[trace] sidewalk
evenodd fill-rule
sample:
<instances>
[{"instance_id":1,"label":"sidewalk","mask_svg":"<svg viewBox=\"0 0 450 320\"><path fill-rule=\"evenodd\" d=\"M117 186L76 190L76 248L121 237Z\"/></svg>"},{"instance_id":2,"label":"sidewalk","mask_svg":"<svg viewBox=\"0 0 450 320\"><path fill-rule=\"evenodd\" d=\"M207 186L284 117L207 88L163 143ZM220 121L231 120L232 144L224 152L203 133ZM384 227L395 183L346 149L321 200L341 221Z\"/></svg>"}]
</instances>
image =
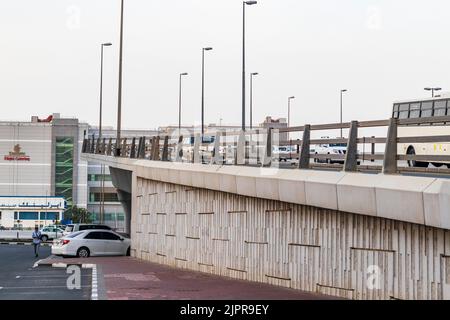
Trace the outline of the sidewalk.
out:
<instances>
[{"instance_id":1,"label":"sidewalk","mask_svg":"<svg viewBox=\"0 0 450 320\"><path fill-rule=\"evenodd\" d=\"M335 299L332 297L263 284L231 279L202 273L185 270L143 261L128 257L107 257L80 259L71 259L57 258L53 257L40 261L39 265L46 265L55 263L74 264L96 264L98 268L99 286L99 291L104 291L103 298L110 300L312 300Z\"/></svg>"}]
</instances>

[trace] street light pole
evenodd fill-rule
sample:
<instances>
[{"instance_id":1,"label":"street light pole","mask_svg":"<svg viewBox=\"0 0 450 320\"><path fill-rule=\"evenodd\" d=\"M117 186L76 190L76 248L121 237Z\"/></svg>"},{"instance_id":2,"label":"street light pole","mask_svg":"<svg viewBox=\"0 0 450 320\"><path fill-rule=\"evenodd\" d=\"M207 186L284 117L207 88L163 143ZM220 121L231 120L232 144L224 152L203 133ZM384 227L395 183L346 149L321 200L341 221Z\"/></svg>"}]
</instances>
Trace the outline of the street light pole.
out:
<instances>
[{"instance_id":1,"label":"street light pole","mask_svg":"<svg viewBox=\"0 0 450 320\"><path fill-rule=\"evenodd\" d=\"M122 81L123 65L122 67L123 61L123 26L124 4L124 0L121 0L120 28L119 61L119 72L118 95L118 100L117 123L117 131L115 156L121 156L120 142L121 138L121 124L122 102Z\"/></svg>"},{"instance_id":2,"label":"street light pole","mask_svg":"<svg viewBox=\"0 0 450 320\"><path fill-rule=\"evenodd\" d=\"M288 98L288 128L290 128L290 114L291 104L291 100L295 99L295 96L292 96ZM290 136L290 135L289 131L287 135L288 137L288 141Z\"/></svg>"},{"instance_id":3,"label":"street light pole","mask_svg":"<svg viewBox=\"0 0 450 320\"><path fill-rule=\"evenodd\" d=\"M253 77L259 74L256 71L255 73L251 73L250 80L250 128L252 131L253 127Z\"/></svg>"},{"instance_id":4,"label":"street light pole","mask_svg":"<svg viewBox=\"0 0 450 320\"><path fill-rule=\"evenodd\" d=\"M204 95L205 69L205 51L210 51L214 49L211 47L207 47L202 49L202 89L201 108L201 124L202 140L203 142L204 130Z\"/></svg>"},{"instance_id":5,"label":"street light pole","mask_svg":"<svg viewBox=\"0 0 450 320\"><path fill-rule=\"evenodd\" d=\"M295 99L295 96L292 96L288 98L288 127L290 127L290 114L291 104L291 100Z\"/></svg>"},{"instance_id":6,"label":"street light pole","mask_svg":"<svg viewBox=\"0 0 450 320\"><path fill-rule=\"evenodd\" d=\"M104 47L108 47L112 45L111 43L104 43L102 44L101 45L101 59L100 92L100 103L99 126L99 140L101 143L102 139L102 124L103 102L103 69L104 51ZM100 209L100 218L101 222L103 222L104 208L104 186L105 180L104 182L105 168L103 164L101 166L101 186Z\"/></svg>"},{"instance_id":7,"label":"street light pole","mask_svg":"<svg viewBox=\"0 0 450 320\"><path fill-rule=\"evenodd\" d=\"M440 91L443 89L438 87L431 88L433 87L426 87L428 88L424 88L424 90L429 91L433 92L432 93L432 96L434 99L435 95L435 91Z\"/></svg>"},{"instance_id":8,"label":"street light pole","mask_svg":"<svg viewBox=\"0 0 450 320\"><path fill-rule=\"evenodd\" d=\"M246 92L245 86L246 88L246 72L245 67L246 69L245 60L245 9L246 5L253 5L257 4L257 1L244 1L243 4L243 43L242 64L242 130L245 131L246 125L245 121L246 101L245 90Z\"/></svg>"},{"instance_id":9,"label":"street light pole","mask_svg":"<svg viewBox=\"0 0 450 320\"><path fill-rule=\"evenodd\" d=\"M343 120L343 93L347 92L347 89L342 89L340 92L340 123L342 126ZM340 138L343 138L343 129L341 126L340 132Z\"/></svg>"},{"instance_id":10,"label":"street light pole","mask_svg":"<svg viewBox=\"0 0 450 320\"><path fill-rule=\"evenodd\" d=\"M188 75L188 73L181 73L179 76L179 120L178 118L179 125L178 123L179 133L177 134L181 135L181 118L182 100L182 77Z\"/></svg>"}]
</instances>

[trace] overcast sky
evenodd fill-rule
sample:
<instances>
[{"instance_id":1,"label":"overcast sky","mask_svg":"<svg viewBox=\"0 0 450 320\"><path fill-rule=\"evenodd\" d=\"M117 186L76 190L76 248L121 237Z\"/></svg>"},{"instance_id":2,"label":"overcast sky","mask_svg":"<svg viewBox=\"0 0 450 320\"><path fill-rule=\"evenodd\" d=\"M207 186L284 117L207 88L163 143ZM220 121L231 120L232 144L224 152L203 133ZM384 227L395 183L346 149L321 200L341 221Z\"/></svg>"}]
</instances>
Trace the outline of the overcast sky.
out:
<instances>
[{"instance_id":1,"label":"overcast sky","mask_svg":"<svg viewBox=\"0 0 450 320\"><path fill-rule=\"evenodd\" d=\"M393 100L421 97L430 94L422 90L426 86L440 86L450 91L450 47L448 43L450 2L445 0L260 0L257 6L247 7L247 72L260 72L254 83L254 118L259 124L266 115L286 117L288 96L294 95L298 98L292 104L292 125L339 121L339 89L349 89L344 102L344 120L358 119L363 120L388 118ZM242 0L125 0L124 37L123 127L128 128L150 128L177 123L178 95L178 76L180 72L190 72L184 83L183 124L198 124L200 119L201 93L201 48L209 45L215 49L206 56L206 122L240 124L241 100ZM104 91L105 125L116 125L119 22L120 0L15 0L0 2L0 120L29 120L32 115L43 117L56 112L96 124L98 120L98 103L100 60L100 42L112 42L113 46L105 49L105 74Z\"/></svg>"}]
</instances>

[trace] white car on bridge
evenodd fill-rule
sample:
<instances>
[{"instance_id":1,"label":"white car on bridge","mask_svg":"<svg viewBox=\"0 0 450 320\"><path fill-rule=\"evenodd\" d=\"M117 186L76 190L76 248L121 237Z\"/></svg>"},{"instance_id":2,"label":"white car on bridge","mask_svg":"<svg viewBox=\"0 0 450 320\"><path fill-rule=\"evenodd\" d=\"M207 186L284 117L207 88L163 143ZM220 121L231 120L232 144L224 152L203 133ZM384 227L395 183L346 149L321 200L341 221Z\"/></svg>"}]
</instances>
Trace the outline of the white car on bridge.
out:
<instances>
[{"instance_id":1,"label":"white car on bridge","mask_svg":"<svg viewBox=\"0 0 450 320\"><path fill-rule=\"evenodd\" d=\"M311 150L312 153L318 155L343 155L345 158L345 155L347 151L347 144L343 143L333 143L331 144L322 144L314 146L313 150ZM339 163L343 164L344 163L344 159L340 160L341 159L335 160L331 159L331 156L330 158L320 159L314 159L314 162L319 163L321 162L333 164L334 163ZM328 137L322 137L322 139L331 139Z\"/></svg>"},{"instance_id":2,"label":"white car on bridge","mask_svg":"<svg viewBox=\"0 0 450 320\"><path fill-rule=\"evenodd\" d=\"M60 256L74 256L84 258L92 256L119 256L130 255L131 240L122 236L117 233L110 230L97 230L88 230L75 232L58 240L55 240L52 246L52 254Z\"/></svg>"}]
</instances>

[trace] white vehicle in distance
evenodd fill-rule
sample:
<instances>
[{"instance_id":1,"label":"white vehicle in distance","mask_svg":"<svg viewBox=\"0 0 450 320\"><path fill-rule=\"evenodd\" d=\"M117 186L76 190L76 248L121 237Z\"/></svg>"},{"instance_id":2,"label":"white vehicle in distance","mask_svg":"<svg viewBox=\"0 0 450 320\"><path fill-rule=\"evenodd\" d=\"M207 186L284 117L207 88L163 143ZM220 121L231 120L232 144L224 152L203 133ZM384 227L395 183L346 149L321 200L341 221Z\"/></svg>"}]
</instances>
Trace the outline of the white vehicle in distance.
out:
<instances>
[{"instance_id":1,"label":"white vehicle in distance","mask_svg":"<svg viewBox=\"0 0 450 320\"><path fill-rule=\"evenodd\" d=\"M286 162L289 160L298 160L297 146L274 146L273 149L272 154L274 159L280 162Z\"/></svg>"},{"instance_id":2,"label":"white vehicle in distance","mask_svg":"<svg viewBox=\"0 0 450 320\"><path fill-rule=\"evenodd\" d=\"M41 240L45 242L45 241L50 240L56 239L60 238L64 236L64 230L58 227L52 226L48 226L44 227L40 230L41 234Z\"/></svg>"},{"instance_id":3,"label":"white vehicle in distance","mask_svg":"<svg viewBox=\"0 0 450 320\"><path fill-rule=\"evenodd\" d=\"M450 116L450 93L445 93L433 98L402 101L394 102L392 117L396 119L408 119L433 118L437 117ZM447 141L443 140L442 142L430 143L398 143L398 154L403 155L428 155L437 156L450 154L450 139ZM398 129L398 138L411 137L450 136L450 122L440 123L417 125L400 126ZM429 162L412 160L407 162L410 167L421 167L425 168L429 166ZM441 167L445 165L450 169L450 163L442 161L431 162L436 167Z\"/></svg>"},{"instance_id":4,"label":"white vehicle in distance","mask_svg":"<svg viewBox=\"0 0 450 320\"><path fill-rule=\"evenodd\" d=\"M88 230L97 229L108 230L112 230L111 227L105 225L97 224L69 224L70 225L67 225L65 231L64 229L64 234L65 236L70 234L74 232Z\"/></svg>"},{"instance_id":5,"label":"white vehicle in distance","mask_svg":"<svg viewBox=\"0 0 450 320\"><path fill-rule=\"evenodd\" d=\"M88 230L75 232L58 240L54 241L51 251L53 255L62 256L71 256L85 258L92 256L121 256L130 255L131 240L122 236L115 232L110 230Z\"/></svg>"},{"instance_id":6,"label":"white vehicle in distance","mask_svg":"<svg viewBox=\"0 0 450 320\"><path fill-rule=\"evenodd\" d=\"M324 144L316 145L312 150L313 153L317 155L345 155L347 151L347 144L343 143L335 143L331 144ZM324 163L328 163L332 164L335 163L339 163L343 164L345 160L334 160L330 158L327 158L323 159L314 159L314 162L319 163L323 162ZM331 139L328 137L321 137L321 139Z\"/></svg>"}]
</instances>

